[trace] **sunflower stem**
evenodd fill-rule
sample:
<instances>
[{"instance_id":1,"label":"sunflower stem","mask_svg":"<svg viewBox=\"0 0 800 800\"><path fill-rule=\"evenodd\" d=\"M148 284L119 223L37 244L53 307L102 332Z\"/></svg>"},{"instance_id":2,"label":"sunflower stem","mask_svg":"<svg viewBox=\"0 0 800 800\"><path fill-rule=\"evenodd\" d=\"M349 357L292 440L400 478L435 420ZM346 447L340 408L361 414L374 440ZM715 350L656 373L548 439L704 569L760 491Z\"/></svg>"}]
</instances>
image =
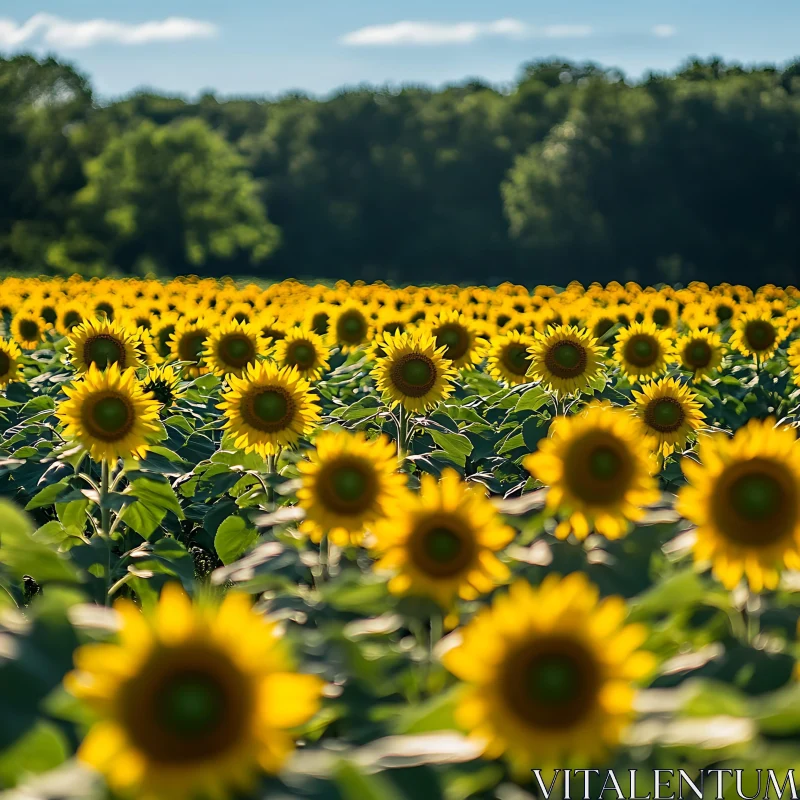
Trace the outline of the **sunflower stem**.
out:
<instances>
[{"instance_id":1,"label":"sunflower stem","mask_svg":"<svg viewBox=\"0 0 800 800\"><path fill-rule=\"evenodd\" d=\"M110 468L107 459L103 459L101 463L101 483L99 496L101 516L100 536L105 540L107 549L107 563L105 572L106 586L106 591L104 601L106 606L111 605L111 596L109 592L111 584L112 547L110 517L111 519L111 509L108 504L108 500L110 479Z\"/></svg>"},{"instance_id":2,"label":"sunflower stem","mask_svg":"<svg viewBox=\"0 0 800 800\"><path fill-rule=\"evenodd\" d=\"M407 433L407 418L405 409L401 403L398 410L397 423L397 452L398 458L403 458L405 454Z\"/></svg>"},{"instance_id":3,"label":"sunflower stem","mask_svg":"<svg viewBox=\"0 0 800 800\"><path fill-rule=\"evenodd\" d=\"M327 573L327 566L329 551L329 542L327 534L323 533L322 537L319 544L319 582L321 583L325 581Z\"/></svg>"},{"instance_id":4,"label":"sunflower stem","mask_svg":"<svg viewBox=\"0 0 800 800\"><path fill-rule=\"evenodd\" d=\"M272 477L275 473L275 461L276 459L274 454L271 454L266 457L266 474ZM269 504L274 504L275 497L274 486L272 483L270 478L267 488L267 499Z\"/></svg>"}]
</instances>

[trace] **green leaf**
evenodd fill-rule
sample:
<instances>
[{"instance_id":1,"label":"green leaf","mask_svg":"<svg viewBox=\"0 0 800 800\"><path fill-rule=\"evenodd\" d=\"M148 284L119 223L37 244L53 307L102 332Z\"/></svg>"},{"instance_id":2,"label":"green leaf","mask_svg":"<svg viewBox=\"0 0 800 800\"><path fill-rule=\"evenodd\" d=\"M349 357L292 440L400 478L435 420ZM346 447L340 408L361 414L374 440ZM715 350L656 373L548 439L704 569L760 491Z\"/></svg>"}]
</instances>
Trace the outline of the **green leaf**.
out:
<instances>
[{"instance_id":1,"label":"green leaf","mask_svg":"<svg viewBox=\"0 0 800 800\"><path fill-rule=\"evenodd\" d=\"M33 510L39 508L53 505L59 497L71 491L69 483L69 478L65 478L46 487L37 493L29 502L26 506L24 510Z\"/></svg>"},{"instance_id":2,"label":"green leaf","mask_svg":"<svg viewBox=\"0 0 800 800\"><path fill-rule=\"evenodd\" d=\"M462 467L465 466L467 458L472 451L473 446L471 441L464 434L448 433L433 429L429 429L428 432L436 443L452 461Z\"/></svg>"},{"instance_id":3,"label":"green leaf","mask_svg":"<svg viewBox=\"0 0 800 800\"><path fill-rule=\"evenodd\" d=\"M404 800L403 796L398 792L394 786L379 774L369 775L362 772L349 761L342 760L335 771L334 780L341 793L343 800Z\"/></svg>"},{"instance_id":4,"label":"green leaf","mask_svg":"<svg viewBox=\"0 0 800 800\"><path fill-rule=\"evenodd\" d=\"M219 525L214 540L215 551L225 566L235 561L254 545L258 539L258 532L253 528L248 526L247 522L241 517L235 515L228 518Z\"/></svg>"},{"instance_id":5,"label":"green leaf","mask_svg":"<svg viewBox=\"0 0 800 800\"><path fill-rule=\"evenodd\" d=\"M454 711L459 694L463 690L461 686L455 686L450 689L441 693L427 701L418 705L412 705L405 709L394 725L394 732L398 734L415 734L446 730L458 730L454 717Z\"/></svg>"},{"instance_id":6,"label":"green leaf","mask_svg":"<svg viewBox=\"0 0 800 800\"><path fill-rule=\"evenodd\" d=\"M165 481L158 481L154 479L139 477L133 481L124 494L131 494L149 507L173 512L179 519L183 519L184 515L178 499L169 482Z\"/></svg>"},{"instance_id":7,"label":"green leaf","mask_svg":"<svg viewBox=\"0 0 800 800\"><path fill-rule=\"evenodd\" d=\"M549 393L539 386L535 386L521 395L515 407L515 412L524 411L534 411L550 402L551 397Z\"/></svg>"},{"instance_id":8,"label":"green leaf","mask_svg":"<svg viewBox=\"0 0 800 800\"><path fill-rule=\"evenodd\" d=\"M138 533L147 540L154 533L161 523L167 513L165 509L152 506L138 500L126 507L123 513L123 520L127 526Z\"/></svg>"},{"instance_id":9,"label":"green leaf","mask_svg":"<svg viewBox=\"0 0 800 800\"><path fill-rule=\"evenodd\" d=\"M59 519L65 527L75 527L83 531L86 524L86 515L90 500L76 500L66 503L60 503L55 506L57 515Z\"/></svg>"},{"instance_id":10,"label":"green leaf","mask_svg":"<svg viewBox=\"0 0 800 800\"><path fill-rule=\"evenodd\" d=\"M15 786L21 778L46 772L57 767L65 761L68 756L69 748L65 735L52 723L40 721L12 746L0 754L0 786L9 787Z\"/></svg>"}]
</instances>

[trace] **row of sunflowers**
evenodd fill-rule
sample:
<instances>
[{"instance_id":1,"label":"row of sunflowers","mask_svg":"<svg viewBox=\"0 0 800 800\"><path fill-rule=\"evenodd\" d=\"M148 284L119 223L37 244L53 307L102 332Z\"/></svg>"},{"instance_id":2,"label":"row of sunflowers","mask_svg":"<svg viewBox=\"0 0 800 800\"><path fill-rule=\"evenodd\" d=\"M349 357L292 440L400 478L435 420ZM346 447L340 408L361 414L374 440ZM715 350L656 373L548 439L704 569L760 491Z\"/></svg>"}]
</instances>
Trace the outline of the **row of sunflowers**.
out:
<instances>
[{"instance_id":1,"label":"row of sunflowers","mask_svg":"<svg viewBox=\"0 0 800 800\"><path fill-rule=\"evenodd\" d=\"M603 769L685 769L689 775L725 765L799 769L800 449L796 439L800 393L800 291L782 287L605 285L392 288L382 284L311 286L292 280L264 287L186 277L172 281L5 278L0 286L0 658L0 785L8 798L283 798L524 800L539 796L539 777L563 768L597 768L585 786L593 797L603 789Z\"/></svg>"}]
</instances>

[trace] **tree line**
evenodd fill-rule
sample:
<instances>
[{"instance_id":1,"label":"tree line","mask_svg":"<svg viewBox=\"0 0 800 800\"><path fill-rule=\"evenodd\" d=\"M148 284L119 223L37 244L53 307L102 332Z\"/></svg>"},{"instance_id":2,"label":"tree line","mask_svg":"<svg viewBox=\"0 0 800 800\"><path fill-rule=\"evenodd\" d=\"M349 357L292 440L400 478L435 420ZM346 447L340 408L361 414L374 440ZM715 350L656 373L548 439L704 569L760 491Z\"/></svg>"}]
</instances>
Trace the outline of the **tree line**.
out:
<instances>
[{"instance_id":1,"label":"tree line","mask_svg":"<svg viewBox=\"0 0 800 800\"><path fill-rule=\"evenodd\" d=\"M45 273L250 275L268 279L290 276L402 281L559 283L592 280L794 282L800 260L800 64L748 68L715 60L690 62L673 74L654 74L633 83L618 71L587 64L536 62L525 66L513 86L498 88L474 80L439 90L413 86L398 90L358 87L319 99L295 93L268 100L203 96L194 101L142 91L111 103L99 103L87 78L65 62L22 55L0 60L0 269Z\"/></svg>"}]
</instances>

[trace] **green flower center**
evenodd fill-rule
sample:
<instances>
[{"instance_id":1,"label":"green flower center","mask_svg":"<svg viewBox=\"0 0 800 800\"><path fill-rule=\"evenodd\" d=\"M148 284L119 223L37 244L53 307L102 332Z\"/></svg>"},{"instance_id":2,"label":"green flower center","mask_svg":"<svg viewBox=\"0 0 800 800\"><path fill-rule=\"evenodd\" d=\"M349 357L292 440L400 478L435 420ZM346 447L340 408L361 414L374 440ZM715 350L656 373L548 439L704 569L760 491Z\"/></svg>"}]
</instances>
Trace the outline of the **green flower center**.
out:
<instances>
[{"instance_id":1,"label":"green flower center","mask_svg":"<svg viewBox=\"0 0 800 800\"><path fill-rule=\"evenodd\" d=\"M685 415L679 402L672 398L661 398L650 404L648 408L647 421L651 426L661 431L669 431L680 427Z\"/></svg>"},{"instance_id":2,"label":"green flower center","mask_svg":"<svg viewBox=\"0 0 800 800\"><path fill-rule=\"evenodd\" d=\"M277 423L281 421L286 417L289 408L287 396L282 392L274 390L266 390L255 396L253 403L253 410L255 415L262 421L266 423Z\"/></svg>"},{"instance_id":3,"label":"green flower center","mask_svg":"<svg viewBox=\"0 0 800 800\"><path fill-rule=\"evenodd\" d=\"M28 320L26 319L21 322L19 326L19 331L23 339L27 341L31 341L38 340L40 333L39 325L33 320Z\"/></svg>"},{"instance_id":4,"label":"green flower center","mask_svg":"<svg viewBox=\"0 0 800 800\"><path fill-rule=\"evenodd\" d=\"M303 343L297 343L292 346L289 352L289 363L303 368L308 368L313 365L315 358L315 351L309 344Z\"/></svg>"},{"instance_id":5,"label":"green flower center","mask_svg":"<svg viewBox=\"0 0 800 800\"><path fill-rule=\"evenodd\" d=\"M362 498L366 491L368 486L368 481L363 472L353 467L341 467L332 475L332 482L334 491L338 498L347 503L351 503L356 502Z\"/></svg>"},{"instance_id":6,"label":"green flower center","mask_svg":"<svg viewBox=\"0 0 800 800\"><path fill-rule=\"evenodd\" d=\"M554 361L560 366L566 369L572 369L580 364L583 352L572 343L562 343L556 347L553 353Z\"/></svg>"},{"instance_id":7,"label":"green flower center","mask_svg":"<svg viewBox=\"0 0 800 800\"><path fill-rule=\"evenodd\" d=\"M526 347L514 345L508 348L506 352L506 364L511 372L518 375L522 375L526 373L529 366L529 359Z\"/></svg>"},{"instance_id":8,"label":"green flower center","mask_svg":"<svg viewBox=\"0 0 800 800\"><path fill-rule=\"evenodd\" d=\"M462 553L463 545L461 538L452 530L442 527L436 527L425 534L424 545L425 553L430 559L438 564L448 564L457 558Z\"/></svg>"},{"instance_id":9,"label":"green flower center","mask_svg":"<svg viewBox=\"0 0 800 800\"><path fill-rule=\"evenodd\" d=\"M774 344L776 337L776 333L774 327L769 323L765 321L756 321L747 324L745 331L745 337L749 346L752 350L759 351L767 350Z\"/></svg>"},{"instance_id":10,"label":"green flower center","mask_svg":"<svg viewBox=\"0 0 800 800\"><path fill-rule=\"evenodd\" d=\"M120 397L107 397L99 400L94 406L92 412L93 421L102 432L110 434L117 433L126 427L129 422L130 414L129 405Z\"/></svg>"},{"instance_id":11,"label":"green flower center","mask_svg":"<svg viewBox=\"0 0 800 800\"><path fill-rule=\"evenodd\" d=\"M707 342L699 341L691 344L688 351L688 360L691 365L700 368L707 366L710 362L712 354L711 348Z\"/></svg>"},{"instance_id":12,"label":"green flower center","mask_svg":"<svg viewBox=\"0 0 800 800\"><path fill-rule=\"evenodd\" d=\"M721 305L716 308L716 313L718 320L722 321L726 321L732 318L733 314L733 311L731 307L727 305Z\"/></svg>"},{"instance_id":13,"label":"green flower center","mask_svg":"<svg viewBox=\"0 0 800 800\"><path fill-rule=\"evenodd\" d=\"M211 677L204 675L175 676L162 690L158 707L161 724L172 733L185 737L200 737L205 736L218 727L225 715L225 696L219 685Z\"/></svg>"},{"instance_id":14,"label":"green flower center","mask_svg":"<svg viewBox=\"0 0 800 800\"><path fill-rule=\"evenodd\" d=\"M536 703L546 705L554 705L566 703L573 699L580 690L580 671L572 658L565 655L555 654L547 654L534 659L529 668L527 677L530 696Z\"/></svg>"},{"instance_id":15,"label":"green flower center","mask_svg":"<svg viewBox=\"0 0 800 800\"><path fill-rule=\"evenodd\" d=\"M180 350L181 360L190 361L197 363L201 362L205 341L207 336L206 332L197 332L186 336L182 339Z\"/></svg>"},{"instance_id":16,"label":"green flower center","mask_svg":"<svg viewBox=\"0 0 800 800\"><path fill-rule=\"evenodd\" d=\"M606 446L598 446L589 454L589 471L592 477L598 480L605 481L615 478L618 474L622 465L622 461L617 452Z\"/></svg>"},{"instance_id":17,"label":"green flower center","mask_svg":"<svg viewBox=\"0 0 800 800\"><path fill-rule=\"evenodd\" d=\"M84 359L87 363L96 365L98 369L104 370L111 364L118 363L122 369L126 362L124 346L113 336L106 334L101 334L88 340L84 347Z\"/></svg>"},{"instance_id":18,"label":"green flower center","mask_svg":"<svg viewBox=\"0 0 800 800\"><path fill-rule=\"evenodd\" d=\"M406 361L403 365L401 371L402 379L408 384L413 387L421 387L430 383L433 376L433 372L431 364L426 360L418 358L413 358Z\"/></svg>"},{"instance_id":19,"label":"green flower center","mask_svg":"<svg viewBox=\"0 0 800 800\"><path fill-rule=\"evenodd\" d=\"M627 343L625 347L625 356L628 362L638 367L648 367L655 363L658 356L657 342L651 336L646 334L633 336Z\"/></svg>"},{"instance_id":20,"label":"green flower center","mask_svg":"<svg viewBox=\"0 0 800 800\"><path fill-rule=\"evenodd\" d=\"M731 501L738 514L749 521L760 522L768 519L780 509L783 498L783 489L777 480L771 476L764 474L753 474L743 476L734 482L730 494Z\"/></svg>"},{"instance_id":21,"label":"green flower center","mask_svg":"<svg viewBox=\"0 0 800 800\"><path fill-rule=\"evenodd\" d=\"M170 353L170 346L169 341L175 330L175 325L171 324L163 328L157 333L156 338L159 354L165 357Z\"/></svg>"},{"instance_id":22,"label":"green flower center","mask_svg":"<svg viewBox=\"0 0 800 800\"><path fill-rule=\"evenodd\" d=\"M668 310L664 308L657 308L653 313L652 318L655 324L662 327L670 323L670 314Z\"/></svg>"},{"instance_id":23,"label":"green flower center","mask_svg":"<svg viewBox=\"0 0 800 800\"><path fill-rule=\"evenodd\" d=\"M235 334L225 338L221 343L220 350L220 354L227 365L236 367L240 367L255 360L255 349L250 339L243 335Z\"/></svg>"},{"instance_id":24,"label":"green flower center","mask_svg":"<svg viewBox=\"0 0 800 800\"><path fill-rule=\"evenodd\" d=\"M448 359L455 360L460 358L465 355L468 348L469 342L468 334L459 326L443 326L436 331L436 335L437 347L445 346L447 349L445 354Z\"/></svg>"}]
</instances>

